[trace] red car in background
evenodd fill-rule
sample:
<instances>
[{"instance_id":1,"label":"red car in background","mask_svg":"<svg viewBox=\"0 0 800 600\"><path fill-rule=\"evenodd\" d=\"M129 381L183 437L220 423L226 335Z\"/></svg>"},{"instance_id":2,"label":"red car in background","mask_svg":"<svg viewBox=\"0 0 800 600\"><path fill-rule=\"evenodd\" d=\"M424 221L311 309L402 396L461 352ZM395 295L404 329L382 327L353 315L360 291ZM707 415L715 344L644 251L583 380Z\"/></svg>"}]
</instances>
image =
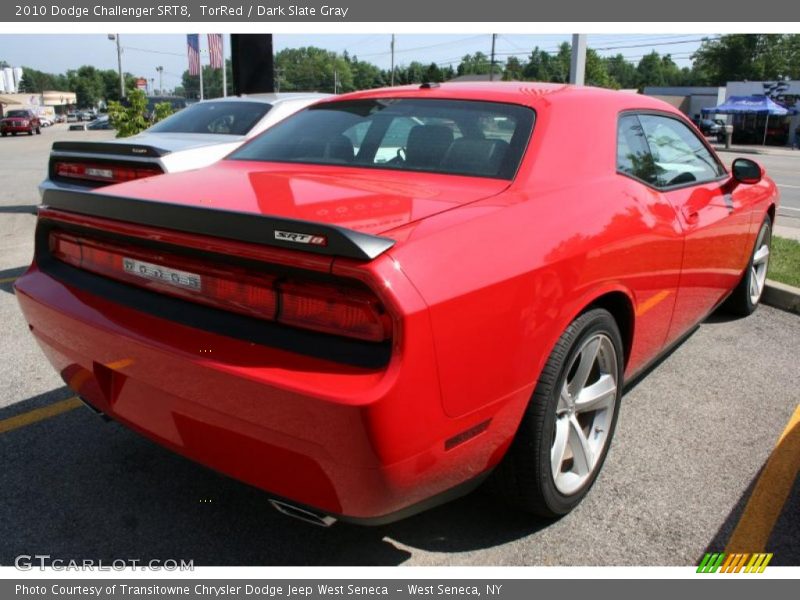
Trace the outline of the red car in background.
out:
<instances>
[{"instance_id":1,"label":"red car in background","mask_svg":"<svg viewBox=\"0 0 800 600\"><path fill-rule=\"evenodd\" d=\"M600 471L614 432L623 388L722 303L741 315L755 310L764 286L778 191L755 162L738 158L729 172L692 124L673 107L650 97L589 88L525 83L402 86L343 95L305 109L254 139L212 167L113 185L96 192L46 191L39 211L34 262L14 286L31 331L64 381L92 407L180 454L267 491L280 511L324 525L339 517L358 523L385 523L465 493L483 481L501 497L526 510L552 518L567 513L584 497Z\"/></svg>"},{"instance_id":2,"label":"red car in background","mask_svg":"<svg viewBox=\"0 0 800 600\"><path fill-rule=\"evenodd\" d=\"M6 114L0 121L0 134L5 138L8 134L15 135L18 133L41 134L41 121L33 110L23 109L8 110Z\"/></svg>"}]
</instances>

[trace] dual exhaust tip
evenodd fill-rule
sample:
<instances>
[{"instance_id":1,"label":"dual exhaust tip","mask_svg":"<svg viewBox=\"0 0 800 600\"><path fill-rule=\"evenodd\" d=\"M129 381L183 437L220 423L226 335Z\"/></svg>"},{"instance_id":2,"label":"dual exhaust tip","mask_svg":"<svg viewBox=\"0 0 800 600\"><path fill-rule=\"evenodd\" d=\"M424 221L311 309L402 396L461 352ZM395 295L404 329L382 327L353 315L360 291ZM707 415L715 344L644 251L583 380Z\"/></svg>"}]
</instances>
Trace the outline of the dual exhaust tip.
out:
<instances>
[{"instance_id":1,"label":"dual exhaust tip","mask_svg":"<svg viewBox=\"0 0 800 600\"><path fill-rule=\"evenodd\" d=\"M337 521L334 517L317 513L313 511L306 509L279 500L271 499L268 502L279 512L290 517L325 528L332 526Z\"/></svg>"}]
</instances>

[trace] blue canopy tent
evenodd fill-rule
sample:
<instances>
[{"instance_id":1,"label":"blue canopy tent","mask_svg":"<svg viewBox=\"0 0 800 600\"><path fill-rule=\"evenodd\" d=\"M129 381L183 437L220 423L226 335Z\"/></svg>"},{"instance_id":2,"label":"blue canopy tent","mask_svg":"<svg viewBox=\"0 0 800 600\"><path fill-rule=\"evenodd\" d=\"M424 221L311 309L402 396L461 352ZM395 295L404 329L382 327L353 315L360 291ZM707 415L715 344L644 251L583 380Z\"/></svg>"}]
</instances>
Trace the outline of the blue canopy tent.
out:
<instances>
[{"instance_id":1,"label":"blue canopy tent","mask_svg":"<svg viewBox=\"0 0 800 600\"><path fill-rule=\"evenodd\" d=\"M743 114L766 115L764 134L762 145L766 144L767 130L770 116L783 116L795 114L796 110L787 108L775 102L765 95L754 95L752 96L731 96L724 103L712 108L703 108L701 112L705 115L712 114Z\"/></svg>"}]
</instances>

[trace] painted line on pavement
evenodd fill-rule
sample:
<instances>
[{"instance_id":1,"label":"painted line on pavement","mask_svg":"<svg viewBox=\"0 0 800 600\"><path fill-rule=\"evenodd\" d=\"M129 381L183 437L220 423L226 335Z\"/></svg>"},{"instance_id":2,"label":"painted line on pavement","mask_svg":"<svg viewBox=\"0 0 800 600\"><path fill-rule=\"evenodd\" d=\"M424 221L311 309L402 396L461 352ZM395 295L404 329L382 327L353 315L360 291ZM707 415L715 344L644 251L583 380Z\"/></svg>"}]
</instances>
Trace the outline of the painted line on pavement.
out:
<instances>
[{"instance_id":1,"label":"painted line on pavement","mask_svg":"<svg viewBox=\"0 0 800 600\"><path fill-rule=\"evenodd\" d=\"M729 540L725 552L764 552L770 536L800 471L800 404L798 404L765 465L748 501L744 511Z\"/></svg>"},{"instance_id":2,"label":"painted line on pavement","mask_svg":"<svg viewBox=\"0 0 800 600\"><path fill-rule=\"evenodd\" d=\"M83 405L81 401L75 396L64 400L60 401L41 408L35 409L7 419L0 421L0 434L33 424L40 421L68 412Z\"/></svg>"}]
</instances>

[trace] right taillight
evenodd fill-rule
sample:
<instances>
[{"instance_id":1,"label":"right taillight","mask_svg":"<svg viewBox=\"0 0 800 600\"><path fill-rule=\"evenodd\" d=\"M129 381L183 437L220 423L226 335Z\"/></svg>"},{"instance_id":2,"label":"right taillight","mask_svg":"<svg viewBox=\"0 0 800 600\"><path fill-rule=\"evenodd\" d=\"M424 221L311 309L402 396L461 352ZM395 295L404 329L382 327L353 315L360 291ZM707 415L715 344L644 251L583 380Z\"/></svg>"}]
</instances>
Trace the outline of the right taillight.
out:
<instances>
[{"instance_id":1,"label":"right taillight","mask_svg":"<svg viewBox=\"0 0 800 600\"><path fill-rule=\"evenodd\" d=\"M280 303L278 321L285 324L312 329L324 332L373 341L383 341L391 336L391 319L377 298L370 291L333 285L304 283L290 281L278 283Z\"/></svg>"},{"instance_id":2,"label":"right taillight","mask_svg":"<svg viewBox=\"0 0 800 600\"><path fill-rule=\"evenodd\" d=\"M218 265L194 258L162 253L124 244L116 244L58 231L51 231L49 243L50 253L56 259L75 267L156 292L179 297L197 303L291 326L369 341L380 342L390 339L392 334L392 319L377 296L367 288L356 285L310 281L299 278L284 278L270 274L255 274L242 268Z\"/></svg>"}]
</instances>

